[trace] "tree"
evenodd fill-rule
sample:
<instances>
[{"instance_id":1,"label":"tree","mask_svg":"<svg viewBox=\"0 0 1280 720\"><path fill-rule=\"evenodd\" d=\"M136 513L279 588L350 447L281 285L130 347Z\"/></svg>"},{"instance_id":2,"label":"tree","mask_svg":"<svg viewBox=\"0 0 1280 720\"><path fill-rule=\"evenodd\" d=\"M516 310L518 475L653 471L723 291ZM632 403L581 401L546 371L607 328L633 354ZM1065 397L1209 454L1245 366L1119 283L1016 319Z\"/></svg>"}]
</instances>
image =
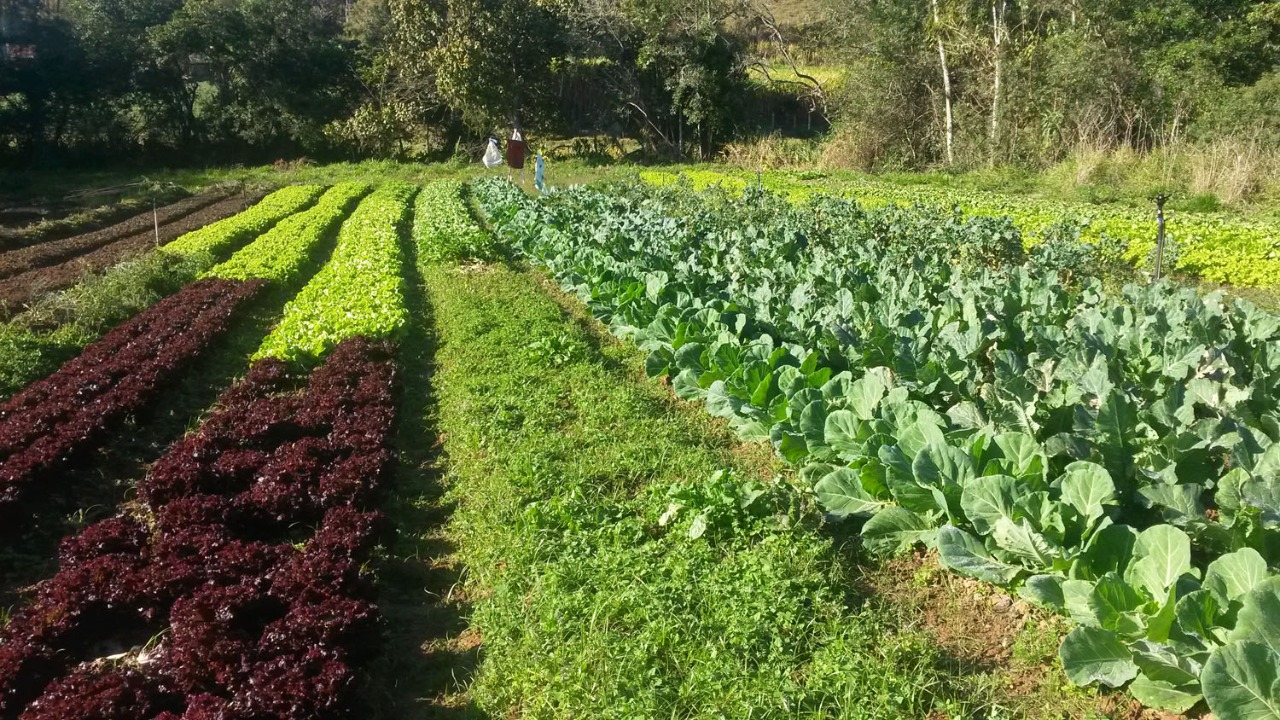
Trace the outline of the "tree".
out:
<instances>
[{"instance_id":1,"label":"tree","mask_svg":"<svg viewBox=\"0 0 1280 720\"><path fill-rule=\"evenodd\" d=\"M93 91L92 81L76 72L82 66L82 53L67 22L47 14L39 0L4 0L0 7L0 69L0 151L6 150L27 163L46 155L61 144L68 132L73 109L77 104L89 102Z\"/></svg>"},{"instance_id":2,"label":"tree","mask_svg":"<svg viewBox=\"0 0 1280 720\"><path fill-rule=\"evenodd\" d=\"M993 43L992 48L993 73L990 124L991 164L995 164L997 157L1000 139L999 128L1003 73L1003 50L1009 35L1007 16L1008 12L1008 0L991 0L992 30Z\"/></svg>"},{"instance_id":3,"label":"tree","mask_svg":"<svg viewBox=\"0 0 1280 720\"><path fill-rule=\"evenodd\" d=\"M324 124L343 113L351 93L346 53L339 23L305 0L187 0L168 21L154 30L156 44L167 66L181 70L191 118L198 119L207 140L217 143L240 142L252 147L278 149L320 146Z\"/></svg>"},{"instance_id":4,"label":"tree","mask_svg":"<svg viewBox=\"0 0 1280 720\"><path fill-rule=\"evenodd\" d=\"M553 99L553 60L564 54L563 17L552 7L528 0L446 0L435 45L430 51L428 60L435 69L436 88L442 100L460 113L464 121L475 129L487 129L497 125L507 125L518 117L529 123L546 123L555 121L557 109Z\"/></svg>"},{"instance_id":5,"label":"tree","mask_svg":"<svg viewBox=\"0 0 1280 720\"><path fill-rule=\"evenodd\" d=\"M953 98L950 69L948 65L947 55L944 42L944 29L943 16L939 9L939 0L932 0L932 17L933 21L931 32L935 39L940 62L945 112L945 123L944 130L945 138L946 158L948 166L954 164L954 127Z\"/></svg>"}]
</instances>

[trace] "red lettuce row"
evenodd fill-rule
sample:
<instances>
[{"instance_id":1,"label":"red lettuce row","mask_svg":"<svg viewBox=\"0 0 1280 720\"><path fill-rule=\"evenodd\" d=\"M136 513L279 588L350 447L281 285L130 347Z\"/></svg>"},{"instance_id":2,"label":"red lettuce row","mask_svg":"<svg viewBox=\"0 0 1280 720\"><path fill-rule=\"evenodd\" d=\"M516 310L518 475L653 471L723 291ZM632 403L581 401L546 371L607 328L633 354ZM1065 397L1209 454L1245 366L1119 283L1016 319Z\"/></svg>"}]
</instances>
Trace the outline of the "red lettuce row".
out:
<instances>
[{"instance_id":1,"label":"red lettuce row","mask_svg":"<svg viewBox=\"0 0 1280 720\"><path fill-rule=\"evenodd\" d=\"M194 433L175 444L138 485L139 509L90 526L62 542L59 573L37 586L34 600L0 630L0 718L46 719L71 717L251 720L266 718L320 719L353 716L355 668L377 650L381 632L372 585L362 569L386 530L384 518L370 509L391 466L390 433L394 419L392 347L358 338L341 343L299 391L297 378L277 359L256 362L245 379L223 394L219 410Z\"/></svg>"},{"instance_id":2,"label":"red lettuce row","mask_svg":"<svg viewBox=\"0 0 1280 720\"><path fill-rule=\"evenodd\" d=\"M265 285L257 281L201 280L194 283L114 329L52 375L27 387L0 406L0 536L14 527L21 499L57 484L54 474L98 447L127 416L143 408L159 391L212 345L227 330L234 313Z\"/></svg>"}]
</instances>

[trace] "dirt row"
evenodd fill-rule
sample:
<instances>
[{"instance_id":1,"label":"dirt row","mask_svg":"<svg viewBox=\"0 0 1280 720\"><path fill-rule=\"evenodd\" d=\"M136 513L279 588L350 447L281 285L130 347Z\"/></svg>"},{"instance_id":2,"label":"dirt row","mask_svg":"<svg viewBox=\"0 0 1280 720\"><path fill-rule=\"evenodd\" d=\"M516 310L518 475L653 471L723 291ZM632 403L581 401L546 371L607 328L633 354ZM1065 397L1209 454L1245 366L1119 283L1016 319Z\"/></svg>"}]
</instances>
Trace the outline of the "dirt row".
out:
<instances>
[{"instance_id":1,"label":"dirt row","mask_svg":"<svg viewBox=\"0 0 1280 720\"><path fill-rule=\"evenodd\" d=\"M0 199L0 250L11 250L91 232L122 222L145 211L149 212L153 201L160 205L167 205L189 197L191 193L182 188L176 187L145 195L124 194L114 201L88 205L67 200L57 203L40 207L24 206L11 200Z\"/></svg>"},{"instance_id":2,"label":"dirt row","mask_svg":"<svg viewBox=\"0 0 1280 720\"><path fill-rule=\"evenodd\" d=\"M108 243L91 251L56 264L33 269L0 281L0 319L8 319L20 312L35 300L49 293L69 287L90 274L101 271L138 255L156 246L155 235L149 212L146 230ZM185 234L242 211L262 198L265 193L257 192L226 198L160 226L161 245L170 242Z\"/></svg>"},{"instance_id":3,"label":"dirt row","mask_svg":"<svg viewBox=\"0 0 1280 720\"><path fill-rule=\"evenodd\" d=\"M151 231L154 236L154 224L157 217L161 225L169 224L226 198L226 193L222 191L209 191L176 202L158 209L155 217L148 211L106 228L58 240L49 241L22 248L0 253L0 279L10 278L31 270L60 263L118 240Z\"/></svg>"}]
</instances>

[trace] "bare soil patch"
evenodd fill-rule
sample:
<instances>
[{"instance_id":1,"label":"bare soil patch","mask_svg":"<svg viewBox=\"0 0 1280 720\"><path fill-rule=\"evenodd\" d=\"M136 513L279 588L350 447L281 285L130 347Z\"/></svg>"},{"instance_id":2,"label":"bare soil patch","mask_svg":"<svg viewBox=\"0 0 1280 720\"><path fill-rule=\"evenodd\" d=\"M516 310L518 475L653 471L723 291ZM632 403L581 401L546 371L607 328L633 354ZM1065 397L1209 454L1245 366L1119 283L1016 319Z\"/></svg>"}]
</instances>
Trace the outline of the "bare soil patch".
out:
<instances>
[{"instance_id":1,"label":"bare soil patch","mask_svg":"<svg viewBox=\"0 0 1280 720\"><path fill-rule=\"evenodd\" d=\"M72 196L58 200L40 200L18 199L11 196L0 198L0 250L15 249L88 233L122 222L158 206L162 207L190 197L193 193L181 187L171 186L155 192L147 192L132 188L120 194L115 194L112 200L92 200L86 197ZM220 185L217 191L226 194L240 186ZM92 197L103 197L100 193Z\"/></svg>"},{"instance_id":2,"label":"bare soil patch","mask_svg":"<svg viewBox=\"0 0 1280 720\"><path fill-rule=\"evenodd\" d=\"M156 246L154 230L149 226L146 231L113 241L91 251L56 264L33 269L0 281L0 318L7 319L20 312L33 301L46 294L69 287L90 274L101 271L138 255ZM241 211L261 198L262 192L227 198L174 220L160 227L161 245L171 242L181 236ZM148 214L147 223L152 222Z\"/></svg>"},{"instance_id":3,"label":"bare soil patch","mask_svg":"<svg viewBox=\"0 0 1280 720\"><path fill-rule=\"evenodd\" d=\"M1019 709L1019 717L1045 718L1043 697L1057 696L1053 707L1073 706L1072 717L1100 716L1120 720L1177 720L1206 717L1207 713L1195 710L1184 716L1143 707L1125 691L1085 690L1070 686L1057 659L1057 650L1070 625L1065 619L1040 609L999 588L954 573L940 566L935 552L919 552L862 569L861 590L897 606L904 613L918 617L919 626L935 639L948 663L964 674L984 673L998 679L1010 705Z\"/></svg>"},{"instance_id":4,"label":"bare soil patch","mask_svg":"<svg viewBox=\"0 0 1280 720\"><path fill-rule=\"evenodd\" d=\"M150 211L136 215L123 222L98 230L58 240L54 240L0 253L0 279L12 277L31 270L56 264L86 253L115 241L152 231L157 218L162 226L167 225L226 198L226 193L219 191L209 191L159 208L154 216Z\"/></svg>"}]
</instances>

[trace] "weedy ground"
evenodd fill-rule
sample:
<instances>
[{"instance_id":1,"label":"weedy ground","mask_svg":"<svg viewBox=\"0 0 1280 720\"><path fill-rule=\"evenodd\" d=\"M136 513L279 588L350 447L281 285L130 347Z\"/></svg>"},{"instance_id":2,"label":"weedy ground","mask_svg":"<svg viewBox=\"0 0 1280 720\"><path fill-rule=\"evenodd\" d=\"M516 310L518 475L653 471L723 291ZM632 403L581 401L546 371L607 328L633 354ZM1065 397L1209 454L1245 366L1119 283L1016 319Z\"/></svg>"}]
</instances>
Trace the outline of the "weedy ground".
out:
<instances>
[{"instance_id":1,"label":"weedy ground","mask_svg":"<svg viewBox=\"0 0 1280 720\"><path fill-rule=\"evenodd\" d=\"M791 717L1082 717L1111 715L1093 693L1069 689L1053 665L1059 629L1034 622L992 621L1006 610L989 603L937 603L911 589L935 584L934 571L867 564L847 537L829 527L766 452L738 443L725 426L641 376L640 352L608 337L575 300L559 295L536 273L502 264L424 268L423 281L434 332L434 361L405 373L430 372L429 433L440 442L428 451L441 488L418 506L431 525L417 540L424 568L452 581L446 596L466 624L449 619L419 637L422 677L442 677L439 659L458 659L456 677L426 693L413 717L652 718ZM972 628L979 645L991 640L978 629L994 625L1008 630L1008 643L991 656L966 657L959 622Z\"/></svg>"}]
</instances>

